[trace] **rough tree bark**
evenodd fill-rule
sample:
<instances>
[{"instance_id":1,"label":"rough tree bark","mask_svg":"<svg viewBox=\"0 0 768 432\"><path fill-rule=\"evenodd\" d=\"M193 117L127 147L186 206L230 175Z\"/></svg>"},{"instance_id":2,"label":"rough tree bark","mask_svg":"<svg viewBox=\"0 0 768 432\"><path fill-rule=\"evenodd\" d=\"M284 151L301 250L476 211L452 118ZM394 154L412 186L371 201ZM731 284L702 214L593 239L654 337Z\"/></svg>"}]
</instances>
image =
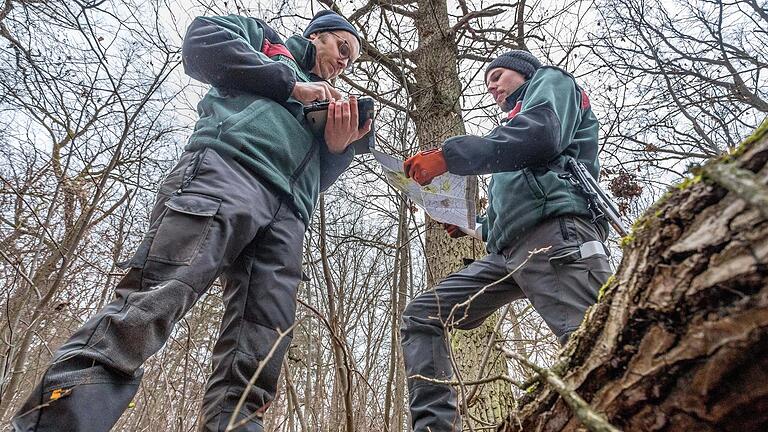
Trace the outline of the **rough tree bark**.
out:
<instances>
[{"instance_id":1,"label":"rough tree bark","mask_svg":"<svg viewBox=\"0 0 768 432\"><path fill-rule=\"evenodd\" d=\"M625 431L768 431L768 225L768 119L734 155L711 162L696 171L696 176L675 188L636 223L633 233L625 240L623 260L615 276L602 289L600 302L590 310L580 330L565 348L559 367L554 368L567 384L614 425ZM509 415L502 431L576 431L584 428L556 392L539 383L521 400L519 410Z\"/></svg>"}]
</instances>

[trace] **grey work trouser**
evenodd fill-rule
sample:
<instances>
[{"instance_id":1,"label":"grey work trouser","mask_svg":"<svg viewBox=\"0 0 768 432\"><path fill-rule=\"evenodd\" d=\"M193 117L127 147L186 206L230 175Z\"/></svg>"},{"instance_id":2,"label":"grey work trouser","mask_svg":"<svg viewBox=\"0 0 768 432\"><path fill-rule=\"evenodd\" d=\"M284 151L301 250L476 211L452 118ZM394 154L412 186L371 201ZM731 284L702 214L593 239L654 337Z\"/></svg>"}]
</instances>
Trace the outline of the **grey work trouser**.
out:
<instances>
[{"instance_id":1,"label":"grey work trouser","mask_svg":"<svg viewBox=\"0 0 768 432\"><path fill-rule=\"evenodd\" d=\"M579 327L587 308L596 302L598 290L611 274L611 268L604 253L593 254L595 249L581 246L595 246L594 241L605 241L605 234L588 220L567 216L550 219L533 228L502 254L490 254L442 280L435 288L420 295L411 301L404 311L401 329L401 340L407 377L418 375L449 381L453 375L447 344L446 328L470 329L478 327L485 319L502 306L516 299L526 297L563 344L572 332ZM457 394L452 386L408 378L409 400L414 432L461 432L461 421L457 408ZM505 281L486 288L466 306L459 307L451 314L453 307L465 302L488 285L502 279L528 259L529 252L546 247L550 249L534 255Z\"/></svg>"},{"instance_id":2,"label":"grey work trouser","mask_svg":"<svg viewBox=\"0 0 768 432\"><path fill-rule=\"evenodd\" d=\"M126 265L131 268L116 288L117 298L86 322L55 354L51 365L13 420L16 431L108 432L134 397L143 373L141 364L164 345L174 326L221 274L223 284L224 314L219 337L213 351L213 370L204 395L201 431L223 431L250 379L278 338L279 331L288 329L295 320L296 294L301 275L301 258L304 224L283 199L270 192L261 182L236 161L208 149L184 153L161 187L151 217L151 225L135 255ZM290 337L284 337L258 377L237 417L260 416L274 397L282 360L290 342ZM238 431L262 431L261 420L255 417Z\"/></svg>"}]
</instances>

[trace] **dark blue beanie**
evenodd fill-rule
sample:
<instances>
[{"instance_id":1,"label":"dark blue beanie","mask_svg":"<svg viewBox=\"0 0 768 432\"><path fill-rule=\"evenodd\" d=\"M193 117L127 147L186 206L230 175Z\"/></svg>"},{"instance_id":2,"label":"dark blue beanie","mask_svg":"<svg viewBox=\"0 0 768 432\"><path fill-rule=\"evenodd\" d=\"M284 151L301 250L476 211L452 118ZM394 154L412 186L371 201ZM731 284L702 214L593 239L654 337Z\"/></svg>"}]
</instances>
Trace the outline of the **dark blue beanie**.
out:
<instances>
[{"instance_id":1,"label":"dark blue beanie","mask_svg":"<svg viewBox=\"0 0 768 432\"><path fill-rule=\"evenodd\" d=\"M348 21L338 14L331 10L322 10L317 12L306 28L302 35L305 37L309 37L312 33L333 31L334 30L342 30L353 34L362 45L361 39L357 31Z\"/></svg>"},{"instance_id":2,"label":"dark blue beanie","mask_svg":"<svg viewBox=\"0 0 768 432\"><path fill-rule=\"evenodd\" d=\"M512 50L501 55L490 63L486 69L485 75L486 81L488 73L491 69L501 67L517 71L524 76L526 80L531 78L535 72L541 65L540 61L528 51L520 50Z\"/></svg>"}]
</instances>

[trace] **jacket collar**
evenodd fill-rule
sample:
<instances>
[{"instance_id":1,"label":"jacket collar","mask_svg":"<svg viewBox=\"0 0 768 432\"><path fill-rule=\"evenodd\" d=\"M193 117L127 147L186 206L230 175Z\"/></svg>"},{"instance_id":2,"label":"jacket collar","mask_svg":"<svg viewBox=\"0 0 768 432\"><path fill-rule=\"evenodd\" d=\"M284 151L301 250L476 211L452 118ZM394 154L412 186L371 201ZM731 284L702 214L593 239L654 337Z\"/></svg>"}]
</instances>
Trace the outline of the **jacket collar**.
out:
<instances>
[{"instance_id":1,"label":"jacket collar","mask_svg":"<svg viewBox=\"0 0 768 432\"><path fill-rule=\"evenodd\" d=\"M507 112L512 111L515 107L517 101L523 97L526 90L529 84L530 80L531 79L527 80L517 89L505 99L504 107L502 107L502 111Z\"/></svg>"},{"instance_id":2,"label":"jacket collar","mask_svg":"<svg viewBox=\"0 0 768 432\"><path fill-rule=\"evenodd\" d=\"M314 44L308 39L302 36L297 35L293 35L286 40L285 44L286 46L293 56L297 64L305 73L310 74L315 64L316 52Z\"/></svg>"}]
</instances>

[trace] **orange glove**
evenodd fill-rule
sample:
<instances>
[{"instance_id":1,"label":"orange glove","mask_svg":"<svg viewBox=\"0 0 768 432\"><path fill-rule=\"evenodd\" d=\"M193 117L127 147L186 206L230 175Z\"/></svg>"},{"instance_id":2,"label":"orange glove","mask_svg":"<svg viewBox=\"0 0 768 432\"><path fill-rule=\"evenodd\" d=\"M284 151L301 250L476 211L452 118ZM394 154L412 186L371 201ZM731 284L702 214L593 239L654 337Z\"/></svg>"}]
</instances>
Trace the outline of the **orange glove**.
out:
<instances>
[{"instance_id":1,"label":"orange glove","mask_svg":"<svg viewBox=\"0 0 768 432\"><path fill-rule=\"evenodd\" d=\"M447 172L447 165L443 154L442 149L433 149L420 152L406 160L402 166L407 177L412 178L418 183L423 186L431 183L434 178L446 172Z\"/></svg>"},{"instance_id":2,"label":"orange glove","mask_svg":"<svg viewBox=\"0 0 768 432\"><path fill-rule=\"evenodd\" d=\"M444 223L443 222L443 226L449 237L454 238L458 238L466 236L467 234L461 230L458 226L452 224Z\"/></svg>"}]
</instances>

